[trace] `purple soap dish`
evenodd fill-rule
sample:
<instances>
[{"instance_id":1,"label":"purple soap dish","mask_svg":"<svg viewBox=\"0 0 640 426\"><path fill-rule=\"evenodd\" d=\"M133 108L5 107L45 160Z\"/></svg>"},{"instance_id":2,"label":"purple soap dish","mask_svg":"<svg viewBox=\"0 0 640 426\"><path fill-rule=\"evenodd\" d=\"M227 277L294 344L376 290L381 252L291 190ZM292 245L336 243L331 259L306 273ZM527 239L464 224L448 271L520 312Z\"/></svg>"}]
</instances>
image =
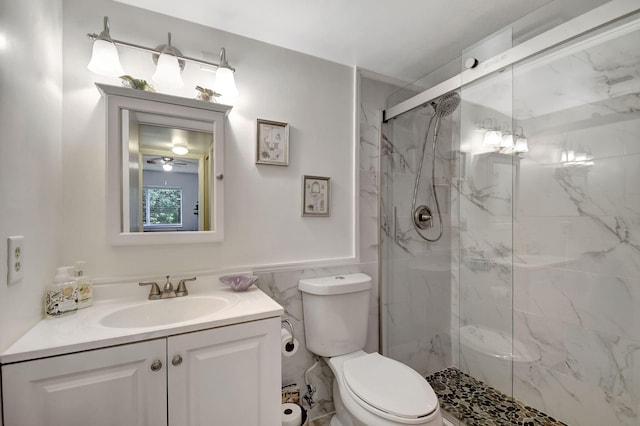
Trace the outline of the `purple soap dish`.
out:
<instances>
[{"instance_id":1,"label":"purple soap dish","mask_svg":"<svg viewBox=\"0 0 640 426\"><path fill-rule=\"evenodd\" d=\"M237 274L231 275L221 276L219 279L221 282L231 287L234 291L238 292L245 291L255 283L259 280L257 275L247 274Z\"/></svg>"}]
</instances>

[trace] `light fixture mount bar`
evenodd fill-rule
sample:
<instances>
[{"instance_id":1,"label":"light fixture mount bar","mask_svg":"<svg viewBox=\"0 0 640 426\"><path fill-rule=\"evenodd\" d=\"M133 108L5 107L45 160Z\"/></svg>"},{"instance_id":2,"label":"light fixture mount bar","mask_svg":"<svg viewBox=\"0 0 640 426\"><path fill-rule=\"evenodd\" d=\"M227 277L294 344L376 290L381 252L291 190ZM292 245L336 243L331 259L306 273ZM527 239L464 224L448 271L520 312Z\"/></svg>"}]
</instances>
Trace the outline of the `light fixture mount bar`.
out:
<instances>
[{"instance_id":1,"label":"light fixture mount bar","mask_svg":"<svg viewBox=\"0 0 640 426\"><path fill-rule=\"evenodd\" d=\"M158 55L163 52L156 49L124 41L111 38L111 40L115 45L119 45L139 50ZM212 67L219 68L222 64L215 63L182 55L176 55L177 58L184 61ZM100 38L99 34L90 33L86 36L93 41ZM228 63L222 65L226 66L230 69L235 72L235 68L228 66Z\"/></svg>"}]
</instances>

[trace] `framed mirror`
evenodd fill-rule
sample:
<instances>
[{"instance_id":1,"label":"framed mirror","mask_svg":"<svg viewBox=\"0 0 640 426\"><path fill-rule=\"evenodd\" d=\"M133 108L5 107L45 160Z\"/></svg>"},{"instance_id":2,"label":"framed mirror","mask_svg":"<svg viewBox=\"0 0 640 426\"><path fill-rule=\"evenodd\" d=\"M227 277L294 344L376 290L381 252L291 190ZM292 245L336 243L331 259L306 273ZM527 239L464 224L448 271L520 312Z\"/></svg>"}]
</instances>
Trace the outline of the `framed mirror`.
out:
<instances>
[{"instance_id":1,"label":"framed mirror","mask_svg":"<svg viewBox=\"0 0 640 426\"><path fill-rule=\"evenodd\" d=\"M96 84L105 98L107 115L107 229L110 242L115 245L132 245L213 242L223 240L223 177L224 120L231 106L114 86Z\"/></svg>"}]
</instances>

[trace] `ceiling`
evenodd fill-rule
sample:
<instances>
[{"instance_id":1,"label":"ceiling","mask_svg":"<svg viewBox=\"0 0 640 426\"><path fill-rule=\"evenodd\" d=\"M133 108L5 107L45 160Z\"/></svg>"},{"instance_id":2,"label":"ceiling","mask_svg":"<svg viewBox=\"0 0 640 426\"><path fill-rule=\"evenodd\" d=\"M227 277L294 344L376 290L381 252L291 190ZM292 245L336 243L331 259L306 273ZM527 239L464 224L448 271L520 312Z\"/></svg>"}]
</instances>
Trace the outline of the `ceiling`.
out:
<instances>
[{"instance_id":1,"label":"ceiling","mask_svg":"<svg viewBox=\"0 0 640 426\"><path fill-rule=\"evenodd\" d=\"M461 50L541 7L546 6L521 28L521 32L535 32L536 28L547 28L550 21L556 24L606 1L602 0L333 0L271 0L267 1L247 0L117 0L117 1L215 28L350 66L354 66L405 82L413 82L460 56Z\"/></svg>"}]
</instances>

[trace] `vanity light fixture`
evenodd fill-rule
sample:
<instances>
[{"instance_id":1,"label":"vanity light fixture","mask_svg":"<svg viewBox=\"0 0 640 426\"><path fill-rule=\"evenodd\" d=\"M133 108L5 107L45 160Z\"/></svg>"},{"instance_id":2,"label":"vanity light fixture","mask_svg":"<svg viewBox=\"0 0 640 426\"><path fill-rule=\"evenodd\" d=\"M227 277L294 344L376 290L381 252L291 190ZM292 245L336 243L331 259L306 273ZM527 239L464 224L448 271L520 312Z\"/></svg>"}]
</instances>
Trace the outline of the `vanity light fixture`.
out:
<instances>
[{"instance_id":1,"label":"vanity light fixture","mask_svg":"<svg viewBox=\"0 0 640 426\"><path fill-rule=\"evenodd\" d=\"M507 152L513 150L514 146L514 143L513 134L509 132L504 132L501 139L499 146L503 151Z\"/></svg>"},{"instance_id":2,"label":"vanity light fixture","mask_svg":"<svg viewBox=\"0 0 640 426\"><path fill-rule=\"evenodd\" d=\"M216 93L220 93L223 98L236 98L238 95L238 91L235 83L233 71L226 59L226 53L225 48L222 48L220 52L220 62L216 74L216 79L213 91Z\"/></svg>"},{"instance_id":3,"label":"vanity light fixture","mask_svg":"<svg viewBox=\"0 0 640 426\"><path fill-rule=\"evenodd\" d=\"M526 153L529 151L528 146L528 141L524 134L524 133L521 127L521 131L520 134L516 136L516 139L514 147L514 151L517 153Z\"/></svg>"},{"instance_id":4,"label":"vanity light fixture","mask_svg":"<svg viewBox=\"0 0 640 426\"><path fill-rule=\"evenodd\" d=\"M239 95L235 83L234 75L235 69L230 66L226 58L226 52L223 47L220 52L220 64L190 57L183 55L178 49L171 45L170 32L168 45L159 45L156 49L120 40L112 39L109 33L109 18L104 16L104 30L99 34L91 33L86 36L95 42L92 57L88 67L92 71L98 74L118 77L125 74L120 64L116 46L122 46L147 52L152 54L157 66L153 79L158 85L166 87L182 87L180 73L187 61L216 69L215 91L220 94L222 98L234 98Z\"/></svg>"},{"instance_id":5,"label":"vanity light fixture","mask_svg":"<svg viewBox=\"0 0 640 426\"><path fill-rule=\"evenodd\" d=\"M114 77L118 77L125 74L120 62L118 52L115 43L110 37L108 17L104 16L104 26L103 30L99 35L93 34L89 36L94 40L91 59L87 67L91 71L98 74Z\"/></svg>"},{"instance_id":6,"label":"vanity light fixture","mask_svg":"<svg viewBox=\"0 0 640 426\"><path fill-rule=\"evenodd\" d=\"M153 55L153 59L156 64L156 70L151 79L161 88L180 88L184 86L184 83L181 76L181 72L184 68L184 61L179 62L178 57L182 56L180 51L171 45L171 34L169 31L168 36L168 44L159 46L155 49L161 52L159 55Z\"/></svg>"},{"instance_id":7,"label":"vanity light fixture","mask_svg":"<svg viewBox=\"0 0 640 426\"><path fill-rule=\"evenodd\" d=\"M484 145L495 149L501 146L503 134L497 128L497 121L492 118L483 121L477 130L484 131L483 143Z\"/></svg>"},{"instance_id":8,"label":"vanity light fixture","mask_svg":"<svg viewBox=\"0 0 640 426\"><path fill-rule=\"evenodd\" d=\"M521 156L529 151L528 146L528 141L524 134L522 127L516 127L513 132L506 131L504 132L498 130L499 127L496 119L490 118L476 124L476 130L484 133L483 140L483 144L497 152L504 154L518 155Z\"/></svg>"},{"instance_id":9,"label":"vanity light fixture","mask_svg":"<svg viewBox=\"0 0 640 426\"><path fill-rule=\"evenodd\" d=\"M580 145L577 150L571 149L565 149L561 151L561 155L560 162L562 166L567 167L591 167L595 164L593 156L590 149L584 150Z\"/></svg>"}]
</instances>

